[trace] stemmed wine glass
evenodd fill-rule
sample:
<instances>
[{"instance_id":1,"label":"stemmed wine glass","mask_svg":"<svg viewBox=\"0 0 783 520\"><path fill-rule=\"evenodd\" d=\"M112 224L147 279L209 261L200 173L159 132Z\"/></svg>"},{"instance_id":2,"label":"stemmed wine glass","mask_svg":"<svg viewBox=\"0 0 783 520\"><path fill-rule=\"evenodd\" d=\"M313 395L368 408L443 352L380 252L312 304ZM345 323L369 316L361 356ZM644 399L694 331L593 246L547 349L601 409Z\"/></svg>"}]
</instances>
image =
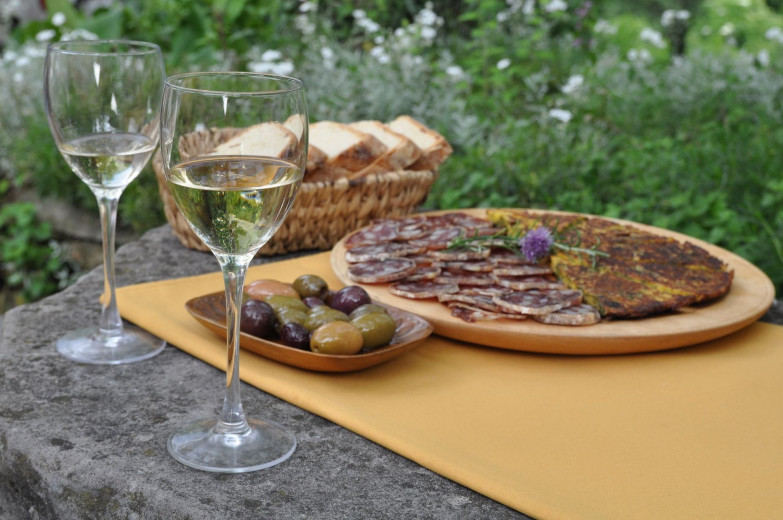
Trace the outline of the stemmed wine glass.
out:
<instances>
[{"instance_id":1,"label":"stemmed wine glass","mask_svg":"<svg viewBox=\"0 0 783 520\"><path fill-rule=\"evenodd\" d=\"M237 473L257 470L277 464L289 458L296 446L296 439L288 430L271 421L246 418L240 399L239 362L240 309L247 266L261 247L271 238L287 216L301 183L307 157L308 121L303 84L297 79L274 75L236 72L201 72L170 76L164 84L161 124L161 153L166 180L178 208L193 230L214 254L221 268L225 284L227 327L227 390L219 416L190 424L170 435L167 449L175 459L189 466L208 471Z\"/></svg>"},{"instance_id":2,"label":"stemmed wine glass","mask_svg":"<svg viewBox=\"0 0 783 520\"><path fill-rule=\"evenodd\" d=\"M165 74L160 48L152 43L112 40L54 42L48 47L45 64L44 91L46 113L57 147L71 168L96 196L99 206L102 227L104 286L101 318L97 327L75 330L58 339L55 347L64 356L78 362L97 364L121 364L143 360L158 354L165 346L165 342L139 328L122 322L116 303L114 257L116 217L119 199L124 189L136 178L151 156L158 143L160 102Z\"/></svg>"}]
</instances>

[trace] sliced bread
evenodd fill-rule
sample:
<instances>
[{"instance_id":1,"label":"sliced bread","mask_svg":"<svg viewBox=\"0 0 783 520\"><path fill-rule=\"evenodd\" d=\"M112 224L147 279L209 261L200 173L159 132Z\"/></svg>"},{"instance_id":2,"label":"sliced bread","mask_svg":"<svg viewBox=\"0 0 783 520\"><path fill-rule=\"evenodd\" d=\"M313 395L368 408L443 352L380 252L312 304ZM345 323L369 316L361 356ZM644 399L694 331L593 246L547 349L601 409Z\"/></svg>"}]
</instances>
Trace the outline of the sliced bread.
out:
<instances>
[{"instance_id":1,"label":"sliced bread","mask_svg":"<svg viewBox=\"0 0 783 520\"><path fill-rule=\"evenodd\" d=\"M409 168L415 170L437 170L441 163L454 151L446 139L440 134L411 117L403 114L387 124L390 129L403 135L410 139L421 151L421 156Z\"/></svg>"},{"instance_id":2,"label":"sliced bread","mask_svg":"<svg viewBox=\"0 0 783 520\"><path fill-rule=\"evenodd\" d=\"M318 173L325 178L337 178L341 176L352 178L358 172L373 162L386 151L387 147L378 139L372 135L357 130L346 124L330 121L319 121L311 124L309 128L310 142L316 147L326 153L327 158L324 165Z\"/></svg>"},{"instance_id":3,"label":"sliced bread","mask_svg":"<svg viewBox=\"0 0 783 520\"><path fill-rule=\"evenodd\" d=\"M392 130L386 125L380 121L372 120L366 120L350 123L351 127L368 134L372 135L381 141L387 147L387 151L381 155L371 164L360 171L359 175L388 171L404 170L418 159L421 155L421 151L410 139L399 133Z\"/></svg>"},{"instance_id":4,"label":"sliced bread","mask_svg":"<svg viewBox=\"0 0 783 520\"><path fill-rule=\"evenodd\" d=\"M297 148L298 140L295 134L279 123L266 122L251 126L241 131L226 141L216 146L210 154L214 155L253 155L291 159Z\"/></svg>"},{"instance_id":5,"label":"sliced bread","mask_svg":"<svg viewBox=\"0 0 783 520\"><path fill-rule=\"evenodd\" d=\"M316 146L312 142L308 142L308 152L305 176L306 181L307 179L307 175L323 167L326 161L327 157L326 153ZM285 127L292 131L298 140L302 138L304 127L302 117L292 115L283 123Z\"/></svg>"}]
</instances>

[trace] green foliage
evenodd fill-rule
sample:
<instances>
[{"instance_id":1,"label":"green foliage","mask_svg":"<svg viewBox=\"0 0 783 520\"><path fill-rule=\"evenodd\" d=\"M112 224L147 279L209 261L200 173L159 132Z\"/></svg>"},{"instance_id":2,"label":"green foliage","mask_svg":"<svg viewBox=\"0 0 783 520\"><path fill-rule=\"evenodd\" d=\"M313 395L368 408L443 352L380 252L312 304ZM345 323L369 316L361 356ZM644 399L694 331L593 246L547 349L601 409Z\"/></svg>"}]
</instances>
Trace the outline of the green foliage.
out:
<instances>
[{"instance_id":1,"label":"green foliage","mask_svg":"<svg viewBox=\"0 0 783 520\"><path fill-rule=\"evenodd\" d=\"M21 302L34 301L65 287L69 281L73 270L62 258L56 244L52 239L50 224L37 220L36 211L33 205L28 203L14 203L4 205L0 211L0 265L2 269L2 284L0 288L3 292L10 291L20 295Z\"/></svg>"}]
</instances>

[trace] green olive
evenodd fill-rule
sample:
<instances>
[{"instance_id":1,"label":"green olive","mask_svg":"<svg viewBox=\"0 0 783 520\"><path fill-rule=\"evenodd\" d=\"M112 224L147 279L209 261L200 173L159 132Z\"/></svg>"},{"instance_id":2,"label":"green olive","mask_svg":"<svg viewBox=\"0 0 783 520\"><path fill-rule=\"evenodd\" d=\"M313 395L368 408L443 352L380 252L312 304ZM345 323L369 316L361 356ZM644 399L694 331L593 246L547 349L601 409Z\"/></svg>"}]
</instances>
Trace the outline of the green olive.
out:
<instances>
[{"instance_id":1,"label":"green olive","mask_svg":"<svg viewBox=\"0 0 783 520\"><path fill-rule=\"evenodd\" d=\"M306 313L308 312L308 307L300 298L296 297L280 295L274 295L268 297L264 300L274 309L276 313L282 308L295 308L301 310Z\"/></svg>"},{"instance_id":2,"label":"green olive","mask_svg":"<svg viewBox=\"0 0 783 520\"><path fill-rule=\"evenodd\" d=\"M349 321L349 317L344 313L324 305L311 309L307 316L304 326L310 331L312 331L327 323L335 321Z\"/></svg>"},{"instance_id":3,"label":"green olive","mask_svg":"<svg viewBox=\"0 0 783 520\"><path fill-rule=\"evenodd\" d=\"M351 320L351 323L358 328L362 335L364 348L371 349L377 348L389 344L394 336L396 329L396 321L387 313L368 313Z\"/></svg>"},{"instance_id":4,"label":"green olive","mask_svg":"<svg viewBox=\"0 0 783 520\"><path fill-rule=\"evenodd\" d=\"M313 352L326 354L341 355L350 355L358 353L361 349L363 345L363 338L361 333L358 328L346 321L334 321L325 324L312 332L310 339L310 347Z\"/></svg>"},{"instance_id":5,"label":"green olive","mask_svg":"<svg viewBox=\"0 0 783 520\"><path fill-rule=\"evenodd\" d=\"M378 304L372 303L368 303L360 306L353 310L350 314L350 319L353 320L363 315L371 313L388 313L386 308Z\"/></svg>"},{"instance_id":6,"label":"green olive","mask_svg":"<svg viewBox=\"0 0 783 520\"><path fill-rule=\"evenodd\" d=\"M293 322L303 326L306 320L307 320L308 314L300 309L292 307L283 307L278 310L275 310L275 315L278 321L278 329L288 323Z\"/></svg>"},{"instance_id":7,"label":"green olive","mask_svg":"<svg viewBox=\"0 0 783 520\"><path fill-rule=\"evenodd\" d=\"M302 299L311 296L322 298L328 290L328 286L325 280L317 275L309 274L299 276L293 283L292 286Z\"/></svg>"}]
</instances>

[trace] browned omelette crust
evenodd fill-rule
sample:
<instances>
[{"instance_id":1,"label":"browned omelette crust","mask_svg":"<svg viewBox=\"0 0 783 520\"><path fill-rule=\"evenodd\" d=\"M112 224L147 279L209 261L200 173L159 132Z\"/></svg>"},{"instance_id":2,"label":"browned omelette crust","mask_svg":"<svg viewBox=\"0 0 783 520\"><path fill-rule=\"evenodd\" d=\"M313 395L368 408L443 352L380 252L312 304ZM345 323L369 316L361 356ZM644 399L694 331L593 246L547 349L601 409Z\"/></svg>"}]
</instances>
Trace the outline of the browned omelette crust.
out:
<instances>
[{"instance_id":1,"label":"browned omelette crust","mask_svg":"<svg viewBox=\"0 0 783 520\"><path fill-rule=\"evenodd\" d=\"M489 219L522 237L527 230L544 225L555 231L559 242L587 249L594 248L610 255L596 257L576 251L558 251L550 257L552 269L560 280L570 287L583 291L586 302L598 309L602 316L609 318L634 318L671 311L694 304L717 299L729 291L733 278L733 271L722 261L696 245L648 232L636 227L615 222L605 218L534 213L522 210L489 210Z\"/></svg>"}]
</instances>

